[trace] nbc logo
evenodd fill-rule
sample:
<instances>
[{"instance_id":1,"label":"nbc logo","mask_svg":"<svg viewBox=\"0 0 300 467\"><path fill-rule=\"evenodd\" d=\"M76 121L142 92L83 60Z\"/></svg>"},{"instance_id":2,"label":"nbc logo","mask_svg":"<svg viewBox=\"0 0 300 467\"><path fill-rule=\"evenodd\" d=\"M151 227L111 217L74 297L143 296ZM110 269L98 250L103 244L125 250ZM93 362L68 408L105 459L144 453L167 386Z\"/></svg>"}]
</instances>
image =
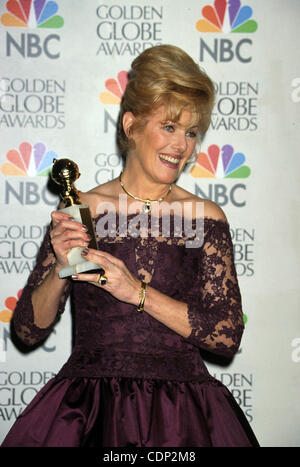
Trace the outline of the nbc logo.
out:
<instances>
[{"instance_id":1,"label":"nbc logo","mask_svg":"<svg viewBox=\"0 0 300 467\"><path fill-rule=\"evenodd\" d=\"M246 34L253 33L257 30L258 26L257 22L252 19L253 10L250 6L242 5L240 0L215 0L212 5L205 5L202 9L202 18L196 22L196 29L201 33L242 33ZM214 39L213 44L209 43L200 38L200 61L204 61L207 54L217 62L229 62L236 58L243 63L251 62L252 58L249 54L249 48L252 44L252 40L245 38L234 42L228 38Z\"/></svg>"},{"instance_id":2,"label":"nbc logo","mask_svg":"<svg viewBox=\"0 0 300 467\"><path fill-rule=\"evenodd\" d=\"M251 19L253 11L251 7L247 6L241 6L241 2L238 0L214 0L214 6L207 5L203 7L202 12L203 19L200 19L196 24L196 28L199 32L226 33L252 33L256 31L258 26L256 21Z\"/></svg>"},{"instance_id":3,"label":"nbc logo","mask_svg":"<svg viewBox=\"0 0 300 467\"><path fill-rule=\"evenodd\" d=\"M120 103L128 82L128 72L123 70L118 73L117 78L110 78L105 81L105 85L106 91L101 92L99 98L101 103L108 104L119 105Z\"/></svg>"},{"instance_id":4,"label":"nbc logo","mask_svg":"<svg viewBox=\"0 0 300 467\"><path fill-rule=\"evenodd\" d=\"M4 303L5 308L0 311L0 321L4 323L9 323L11 320L14 311L18 301L20 298L23 290L21 289L20 289L17 294L17 298L16 298L12 296L7 297Z\"/></svg>"},{"instance_id":5,"label":"nbc logo","mask_svg":"<svg viewBox=\"0 0 300 467\"><path fill-rule=\"evenodd\" d=\"M64 24L64 20L61 16L57 14L59 8L56 1L38 0L9 0L6 4L6 12L2 14L0 20L3 26L10 28L29 29L60 29ZM18 36L16 32L12 35L7 30L6 37L6 55L11 57L14 53L20 55L24 58L35 58L39 57L44 53L48 58L53 59L59 58L60 54L57 50L57 42L60 42L60 36L54 33L41 37L38 34L30 32L21 32Z\"/></svg>"},{"instance_id":6,"label":"nbc logo","mask_svg":"<svg viewBox=\"0 0 300 467\"><path fill-rule=\"evenodd\" d=\"M19 149L12 149L7 152L6 156L7 162L4 162L0 167L0 171L7 176L48 176L53 163L53 158L58 158L57 153L52 150L47 151L45 143L39 142L32 145L28 142L24 142L20 144Z\"/></svg>"},{"instance_id":7,"label":"nbc logo","mask_svg":"<svg viewBox=\"0 0 300 467\"><path fill-rule=\"evenodd\" d=\"M208 147L207 153L201 151L197 156L197 160L195 165L191 168L190 173L194 178L247 178L250 174L250 168L244 164L246 159L244 154L239 152L234 152L233 146L229 145L224 145L220 148L219 146L213 144Z\"/></svg>"},{"instance_id":8,"label":"nbc logo","mask_svg":"<svg viewBox=\"0 0 300 467\"><path fill-rule=\"evenodd\" d=\"M0 172L6 176L11 176L12 183L6 179L4 185L4 204L11 204L11 199L15 200L22 205L36 205L41 201L50 206L57 206L57 196L49 192L47 188L48 177L53 163L53 158L60 158L55 151L46 149L46 145L42 142L38 142L34 144L27 142L22 142L17 149L10 149L6 155L6 161L0 167ZM40 177L46 180L41 183L32 180L32 177ZM18 180L15 176L27 177L27 180Z\"/></svg>"},{"instance_id":9,"label":"nbc logo","mask_svg":"<svg viewBox=\"0 0 300 467\"><path fill-rule=\"evenodd\" d=\"M60 28L63 26L64 22L63 18L56 14L58 10L58 6L55 1L37 0L9 0L6 5L7 13L4 13L1 17L1 22L4 26L11 27L47 28Z\"/></svg>"}]
</instances>

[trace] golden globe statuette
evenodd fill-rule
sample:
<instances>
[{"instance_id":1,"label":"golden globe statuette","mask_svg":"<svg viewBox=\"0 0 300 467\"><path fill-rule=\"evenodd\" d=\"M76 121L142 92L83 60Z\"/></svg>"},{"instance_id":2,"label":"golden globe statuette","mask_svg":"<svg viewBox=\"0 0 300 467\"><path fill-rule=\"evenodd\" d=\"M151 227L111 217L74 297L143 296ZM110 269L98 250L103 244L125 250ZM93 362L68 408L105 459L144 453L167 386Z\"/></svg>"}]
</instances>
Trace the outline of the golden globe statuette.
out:
<instances>
[{"instance_id":1,"label":"golden globe statuette","mask_svg":"<svg viewBox=\"0 0 300 467\"><path fill-rule=\"evenodd\" d=\"M80 204L79 199L79 193L74 186L74 182L78 179L80 175L78 167L76 163L69 159L53 159L53 165L51 175L51 179L61 187L61 197L67 206L59 211L74 217L76 221L84 224L88 229L88 234L90 235L91 239L88 246L93 249L97 249L97 243L90 210L88 205ZM84 249L81 247L73 247L67 254L69 266L62 269L59 273L59 278L64 278L77 273L91 272L95 270L102 270L104 274L103 268L95 263L94 263L83 258L81 254Z\"/></svg>"}]
</instances>

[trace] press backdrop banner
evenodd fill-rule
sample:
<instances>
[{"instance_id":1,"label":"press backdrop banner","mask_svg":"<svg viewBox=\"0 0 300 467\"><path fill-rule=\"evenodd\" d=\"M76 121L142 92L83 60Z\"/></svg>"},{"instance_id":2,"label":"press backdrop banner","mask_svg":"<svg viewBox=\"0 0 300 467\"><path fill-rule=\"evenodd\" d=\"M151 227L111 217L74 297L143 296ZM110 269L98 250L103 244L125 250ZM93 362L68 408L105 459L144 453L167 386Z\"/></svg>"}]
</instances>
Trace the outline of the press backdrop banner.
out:
<instances>
[{"instance_id":1,"label":"press backdrop banner","mask_svg":"<svg viewBox=\"0 0 300 467\"><path fill-rule=\"evenodd\" d=\"M262 446L300 446L300 416L299 401L300 379L299 256L299 115L300 97L299 32L300 0L189 0L185 2L177 0L102 0L0 1L0 277L0 442L18 415L47 381L56 374L70 354L72 344L70 309L69 303L61 320L43 345L30 350L20 346L15 339L10 324L14 308L33 266L51 212L58 205L58 198L51 190L48 174L54 158L68 157L76 161L82 174L76 187L84 191L119 175L121 163L115 144L115 134L120 100L127 83L127 72L134 57L147 48L162 43L174 44L186 50L214 80L217 96L211 124L195 163L187 168L177 183L201 197L212 199L223 208L230 222L237 270L243 299L245 331L240 351L230 363L207 362L210 371L230 389L249 420Z\"/></svg>"}]
</instances>

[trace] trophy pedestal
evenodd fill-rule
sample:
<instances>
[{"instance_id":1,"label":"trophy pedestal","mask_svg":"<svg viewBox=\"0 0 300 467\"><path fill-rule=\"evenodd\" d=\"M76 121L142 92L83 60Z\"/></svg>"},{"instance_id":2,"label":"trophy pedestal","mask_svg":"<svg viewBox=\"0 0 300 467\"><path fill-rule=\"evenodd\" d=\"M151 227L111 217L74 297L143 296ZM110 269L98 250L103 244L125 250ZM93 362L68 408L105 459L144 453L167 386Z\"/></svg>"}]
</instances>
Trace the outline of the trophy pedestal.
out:
<instances>
[{"instance_id":1,"label":"trophy pedestal","mask_svg":"<svg viewBox=\"0 0 300 467\"><path fill-rule=\"evenodd\" d=\"M59 278L65 278L77 273L92 272L100 270L104 270L97 264L92 262L85 259L81 254L84 248L82 247L74 247L69 251L67 255L69 266L62 269L59 273ZM88 233L92 238L88 246L93 249L97 249L97 244L93 225L90 212L88 205L75 205L59 210L73 217L75 221L82 223L88 228Z\"/></svg>"}]
</instances>

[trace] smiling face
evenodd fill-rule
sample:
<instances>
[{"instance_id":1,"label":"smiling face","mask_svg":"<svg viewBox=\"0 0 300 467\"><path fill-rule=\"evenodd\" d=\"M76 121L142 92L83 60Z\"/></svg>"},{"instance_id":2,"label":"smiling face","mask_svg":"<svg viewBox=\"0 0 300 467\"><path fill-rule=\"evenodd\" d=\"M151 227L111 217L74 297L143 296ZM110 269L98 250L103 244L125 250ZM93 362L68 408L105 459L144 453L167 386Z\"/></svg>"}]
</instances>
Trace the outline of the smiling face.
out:
<instances>
[{"instance_id":1,"label":"smiling face","mask_svg":"<svg viewBox=\"0 0 300 467\"><path fill-rule=\"evenodd\" d=\"M147 118L142 129L133 130L131 136L134 142L134 149L130 150L127 157L130 161L143 170L145 174L157 183L173 183L178 177L187 161L194 152L195 147L199 130L198 126L192 126L192 114L186 110L182 111L179 121L173 122L166 119L166 113L165 108L161 107ZM125 133L129 131L130 126L135 123L135 118L132 113L128 112L124 115L123 122Z\"/></svg>"}]
</instances>

